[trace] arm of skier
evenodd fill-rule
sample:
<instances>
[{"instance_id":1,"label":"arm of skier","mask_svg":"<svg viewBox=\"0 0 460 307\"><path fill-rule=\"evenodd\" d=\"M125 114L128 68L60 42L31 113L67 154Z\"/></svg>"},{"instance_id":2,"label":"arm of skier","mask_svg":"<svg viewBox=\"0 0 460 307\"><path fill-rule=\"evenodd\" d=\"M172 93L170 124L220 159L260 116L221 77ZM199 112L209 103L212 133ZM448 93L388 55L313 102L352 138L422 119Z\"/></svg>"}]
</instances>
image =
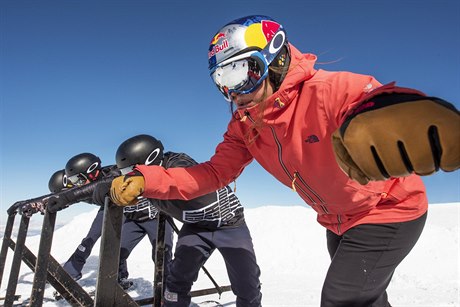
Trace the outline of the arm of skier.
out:
<instances>
[{"instance_id":1,"label":"arm of skier","mask_svg":"<svg viewBox=\"0 0 460 307\"><path fill-rule=\"evenodd\" d=\"M247 165L251 162L253 158L240 137L227 132L224 136L223 142L219 144L213 157L208 161L194 166L183 168L178 167L166 169L159 166L148 166L140 165L136 167L137 174L118 177L113 181L111 189L111 197L115 204L127 206L133 204L136 198L141 195L148 198L163 199L178 199L189 200L214 191L225 186L236 179Z\"/></svg>"},{"instance_id":2,"label":"arm of skier","mask_svg":"<svg viewBox=\"0 0 460 307\"><path fill-rule=\"evenodd\" d=\"M80 187L76 187L66 190L61 191L53 195L47 200L46 205L48 211L52 213L56 212L68 207L73 204L80 202L93 203L100 204L92 199L95 191L100 184L110 184L114 177L106 177Z\"/></svg>"},{"instance_id":3,"label":"arm of skier","mask_svg":"<svg viewBox=\"0 0 460 307\"><path fill-rule=\"evenodd\" d=\"M12 206L16 207L20 215L23 215L30 218L33 214L40 212L42 214L44 214L46 206L46 202L49 197L53 195L54 194L48 194L46 195L23 201L17 202ZM13 209L15 208L11 208L9 209Z\"/></svg>"}]
</instances>

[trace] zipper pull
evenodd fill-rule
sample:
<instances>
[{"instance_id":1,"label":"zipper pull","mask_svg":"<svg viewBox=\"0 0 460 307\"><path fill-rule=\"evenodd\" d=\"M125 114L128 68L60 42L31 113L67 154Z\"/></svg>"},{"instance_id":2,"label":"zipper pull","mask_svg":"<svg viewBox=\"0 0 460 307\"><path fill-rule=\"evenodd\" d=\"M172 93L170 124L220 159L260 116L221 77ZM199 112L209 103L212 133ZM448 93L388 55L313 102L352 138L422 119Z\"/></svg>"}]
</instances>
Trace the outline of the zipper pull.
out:
<instances>
[{"instance_id":1,"label":"zipper pull","mask_svg":"<svg viewBox=\"0 0 460 307\"><path fill-rule=\"evenodd\" d=\"M249 112L246 110L244 110L243 114L245 114L241 117L240 121L242 122L245 122L249 115Z\"/></svg>"},{"instance_id":2,"label":"zipper pull","mask_svg":"<svg viewBox=\"0 0 460 307\"><path fill-rule=\"evenodd\" d=\"M297 172L295 172L293 178L291 185L293 191L296 192L295 182L297 178Z\"/></svg>"},{"instance_id":3,"label":"zipper pull","mask_svg":"<svg viewBox=\"0 0 460 307\"><path fill-rule=\"evenodd\" d=\"M275 99L275 107L279 108L283 108L285 104L286 103L283 103L279 97Z\"/></svg>"}]
</instances>

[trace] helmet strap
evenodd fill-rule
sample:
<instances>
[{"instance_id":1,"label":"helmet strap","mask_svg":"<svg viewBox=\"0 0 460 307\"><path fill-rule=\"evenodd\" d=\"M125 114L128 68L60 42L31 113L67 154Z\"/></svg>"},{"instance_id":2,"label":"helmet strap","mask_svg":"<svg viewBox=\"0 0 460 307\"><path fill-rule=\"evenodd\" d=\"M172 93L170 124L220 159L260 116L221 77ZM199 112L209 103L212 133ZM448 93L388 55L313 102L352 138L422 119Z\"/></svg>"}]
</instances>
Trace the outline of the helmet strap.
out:
<instances>
[{"instance_id":1,"label":"helmet strap","mask_svg":"<svg viewBox=\"0 0 460 307\"><path fill-rule=\"evenodd\" d=\"M269 72L269 79L273 86L275 91L277 91L281 85L288 71L290 63L290 49L286 41L284 45L277 56L272 62L269 67L270 67Z\"/></svg>"},{"instance_id":2,"label":"helmet strap","mask_svg":"<svg viewBox=\"0 0 460 307\"><path fill-rule=\"evenodd\" d=\"M92 181L94 181L98 178L100 171L98 170L97 169L94 173L94 171L88 174L88 178Z\"/></svg>"}]
</instances>

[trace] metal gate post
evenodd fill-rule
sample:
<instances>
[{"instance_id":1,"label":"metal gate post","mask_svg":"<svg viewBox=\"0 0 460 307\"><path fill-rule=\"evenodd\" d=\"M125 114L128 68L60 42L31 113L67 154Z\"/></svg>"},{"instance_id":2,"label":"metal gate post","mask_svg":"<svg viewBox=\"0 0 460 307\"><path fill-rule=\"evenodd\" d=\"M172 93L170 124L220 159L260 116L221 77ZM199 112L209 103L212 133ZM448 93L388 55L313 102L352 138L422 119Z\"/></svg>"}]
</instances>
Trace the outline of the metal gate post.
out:
<instances>
[{"instance_id":1,"label":"metal gate post","mask_svg":"<svg viewBox=\"0 0 460 307\"><path fill-rule=\"evenodd\" d=\"M38 307L42 305L45 289L47 277L49 259L50 255L55 224L56 217L56 213L51 213L46 211L44 216L38 252L37 256L37 260L35 268L35 273L33 281L32 291L30 299L30 307Z\"/></svg>"},{"instance_id":2,"label":"metal gate post","mask_svg":"<svg viewBox=\"0 0 460 307\"><path fill-rule=\"evenodd\" d=\"M155 264L154 287L154 300L153 307L161 307L163 297L164 289L164 269L165 247L165 235L166 219L166 215L160 211L158 214L157 235L156 245Z\"/></svg>"},{"instance_id":3,"label":"metal gate post","mask_svg":"<svg viewBox=\"0 0 460 307\"><path fill-rule=\"evenodd\" d=\"M5 229L2 245L0 253L0 286L3 277L3 273L4 271L8 248L9 244L8 244L11 237L13 227L16 214L17 213L15 213L8 216L7 223Z\"/></svg>"},{"instance_id":4,"label":"metal gate post","mask_svg":"<svg viewBox=\"0 0 460 307\"><path fill-rule=\"evenodd\" d=\"M5 307L10 307L13 305L18 279L22 258L28 228L29 224L29 218L23 215L21 219L15 249L10 273L9 280L6 292L4 304Z\"/></svg>"},{"instance_id":5,"label":"metal gate post","mask_svg":"<svg viewBox=\"0 0 460 307\"><path fill-rule=\"evenodd\" d=\"M113 307L117 306L121 307L134 306L138 306L136 302L125 292L118 283L118 273L120 249L120 242L123 217L123 208L115 206L107 196L105 199L103 227L102 232L99 258L99 269L96 287L95 300L95 306L109 306Z\"/></svg>"}]
</instances>

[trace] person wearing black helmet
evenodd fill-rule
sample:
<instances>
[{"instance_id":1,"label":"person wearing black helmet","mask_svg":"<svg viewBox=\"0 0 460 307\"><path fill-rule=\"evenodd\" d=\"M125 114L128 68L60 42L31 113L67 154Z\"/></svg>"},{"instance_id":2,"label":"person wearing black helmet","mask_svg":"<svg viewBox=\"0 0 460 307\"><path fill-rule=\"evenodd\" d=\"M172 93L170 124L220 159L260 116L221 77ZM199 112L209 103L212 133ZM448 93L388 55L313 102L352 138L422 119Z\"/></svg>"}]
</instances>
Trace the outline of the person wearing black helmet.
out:
<instances>
[{"instance_id":1,"label":"person wearing black helmet","mask_svg":"<svg viewBox=\"0 0 460 307\"><path fill-rule=\"evenodd\" d=\"M119 279L124 280L128 279L127 259L132 251L143 238L147 235L152 245L152 260L155 261L155 257L157 234L158 211L150 199L140 198L135 205L123 208L125 220L122 228L120 248ZM143 135L137 137L128 139L119 146L116 152L116 164L121 173L126 173L132 171L131 167L136 164L161 165L163 160L163 147L162 143L151 137ZM173 236L173 230L170 224L166 222L165 243L164 276L168 276L168 265L172 258ZM104 199L101 198L98 202L103 203ZM110 185L106 186L107 191Z\"/></svg>"},{"instance_id":2,"label":"person wearing black helmet","mask_svg":"<svg viewBox=\"0 0 460 307\"><path fill-rule=\"evenodd\" d=\"M77 188L66 191L66 193L60 193L49 198L47 202L47 210L51 212L55 212L63 209L74 203L82 201L88 203L94 203L91 196L96 185L108 179L120 174L115 165L102 167L100 158L91 153L81 153L68 160L65 167L65 173L63 179L63 184L71 185ZM102 232L103 216L103 212L104 206L102 205L98 211L92 223L87 235L83 239L74 252L63 266L67 273L75 280L79 280L82 275L82 271L87 259L90 255L93 247L96 242L100 237ZM133 284L123 280L119 280L120 285L125 289L129 288ZM122 273L127 274L127 272Z\"/></svg>"},{"instance_id":3,"label":"person wearing black helmet","mask_svg":"<svg viewBox=\"0 0 460 307\"><path fill-rule=\"evenodd\" d=\"M72 186L67 180L64 169L57 171L53 173L49 180L48 185L48 187L51 193L57 193L64 189L64 188L68 188Z\"/></svg>"},{"instance_id":4,"label":"person wearing black helmet","mask_svg":"<svg viewBox=\"0 0 460 307\"><path fill-rule=\"evenodd\" d=\"M80 279L82 275L82 271L87 259L91 253L93 246L100 237L102 232L103 212L103 206L101 206L96 215L87 234L78 246L74 253L70 257L64 265L64 269L76 280ZM93 154L89 153L82 153L71 158L66 164L65 169L67 180L75 186L80 187L92 181L96 181L101 174L101 160Z\"/></svg>"},{"instance_id":5,"label":"person wearing black helmet","mask_svg":"<svg viewBox=\"0 0 460 307\"><path fill-rule=\"evenodd\" d=\"M199 271L207 260L216 249L220 251L225 261L232 289L237 298L237 306L261 306L261 298L260 269L257 263L250 232L245 222L243 208L239 200L229 186L225 187L208 194L189 200L168 200L148 199L151 203L161 211L183 223L182 227L179 232L173 259L170 263L168 273L165 278L164 306L189 306L191 298L189 293L193 284L197 280ZM132 137L121 144L116 153L116 163L122 174L128 176L133 175L135 165L158 165L167 169L178 167L190 167L198 163L184 153L167 152L163 154L163 146L161 142L152 136L142 134ZM110 184L102 193L96 189L94 194L105 195L108 191ZM101 202L103 197L98 196Z\"/></svg>"},{"instance_id":6,"label":"person wearing black helmet","mask_svg":"<svg viewBox=\"0 0 460 307\"><path fill-rule=\"evenodd\" d=\"M66 164L65 169L65 173L68 179L72 184L77 186L81 186L85 184L98 179L101 173L102 166L100 158L91 153L81 153L71 158Z\"/></svg>"}]
</instances>

